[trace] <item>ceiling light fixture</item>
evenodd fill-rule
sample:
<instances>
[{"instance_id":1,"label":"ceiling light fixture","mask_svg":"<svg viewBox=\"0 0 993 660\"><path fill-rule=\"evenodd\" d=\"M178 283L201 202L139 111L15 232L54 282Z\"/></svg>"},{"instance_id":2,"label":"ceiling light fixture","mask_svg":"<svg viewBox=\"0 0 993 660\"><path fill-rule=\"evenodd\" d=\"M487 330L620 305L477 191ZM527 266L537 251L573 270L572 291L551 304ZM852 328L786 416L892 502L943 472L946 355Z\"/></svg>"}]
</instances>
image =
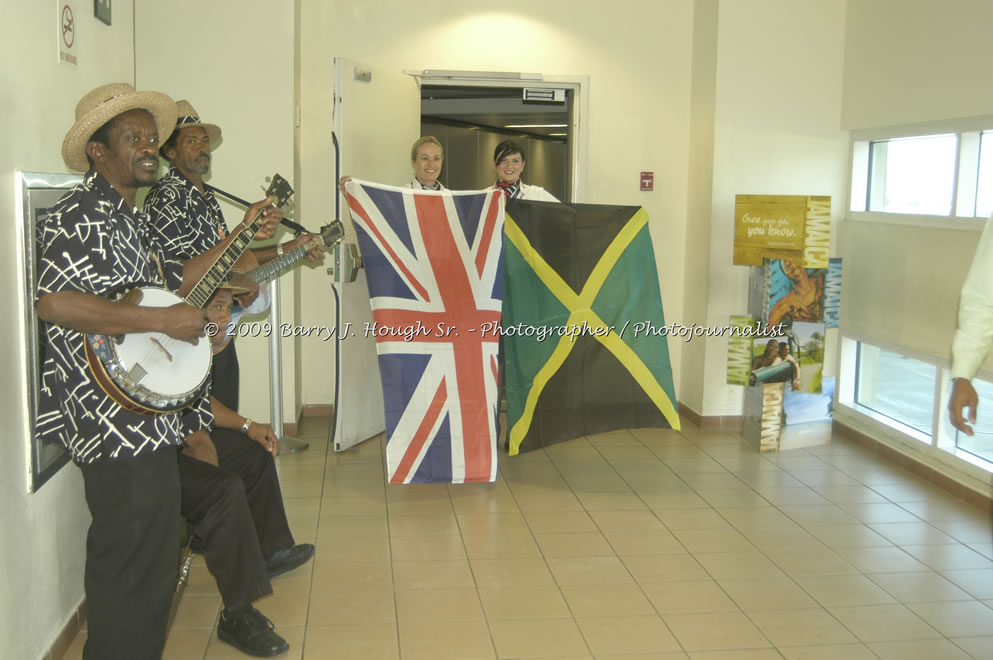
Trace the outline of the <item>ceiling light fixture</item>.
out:
<instances>
[{"instance_id":1,"label":"ceiling light fixture","mask_svg":"<svg viewBox=\"0 0 993 660\"><path fill-rule=\"evenodd\" d=\"M567 124L517 124L513 125L505 125L504 128L564 128L568 126Z\"/></svg>"}]
</instances>

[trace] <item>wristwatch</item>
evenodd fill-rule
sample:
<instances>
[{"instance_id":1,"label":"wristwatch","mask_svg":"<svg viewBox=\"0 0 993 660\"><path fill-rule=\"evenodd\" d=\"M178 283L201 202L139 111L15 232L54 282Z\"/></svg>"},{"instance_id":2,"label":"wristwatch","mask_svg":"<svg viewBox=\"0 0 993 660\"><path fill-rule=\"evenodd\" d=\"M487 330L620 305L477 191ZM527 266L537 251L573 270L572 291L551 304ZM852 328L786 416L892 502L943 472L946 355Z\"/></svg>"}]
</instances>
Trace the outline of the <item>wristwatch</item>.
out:
<instances>
[{"instance_id":1,"label":"wristwatch","mask_svg":"<svg viewBox=\"0 0 993 660\"><path fill-rule=\"evenodd\" d=\"M244 422L240 429L241 433L245 434L248 432L250 425L254 422L248 418L246 417Z\"/></svg>"},{"instance_id":2,"label":"wristwatch","mask_svg":"<svg viewBox=\"0 0 993 660\"><path fill-rule=\"evenodd\" d=\"M284 252L282 244L278 244L276 248L276 252L278 257L282 257Z\"/></svg>"}]
</instances>

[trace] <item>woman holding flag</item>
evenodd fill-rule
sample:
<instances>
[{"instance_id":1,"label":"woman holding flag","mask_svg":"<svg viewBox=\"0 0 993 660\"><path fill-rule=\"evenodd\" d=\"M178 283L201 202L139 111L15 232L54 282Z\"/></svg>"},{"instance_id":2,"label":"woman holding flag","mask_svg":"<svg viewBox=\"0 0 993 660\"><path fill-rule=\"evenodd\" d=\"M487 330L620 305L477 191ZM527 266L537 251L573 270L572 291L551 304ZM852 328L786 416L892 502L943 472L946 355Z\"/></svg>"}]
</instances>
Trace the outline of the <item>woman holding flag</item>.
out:
<instances>
[{"instance_id":1,"label":"woman holding flag","mask_svg":"<svg viewBox=\"0 0 993 660\"><path fill-rule=\"evenodd\" d=\"M414 179L410 182L409 187L415 189L433 191L446 190L445 186L437 180L442 170L444 159L443 147L435 136L424 136L415 141L411 149L411 161L414 171Z\"/></svg>"},{"instance_id":2,"label":"woman holding flag","mask_svg":"<svg viewBox=\"0 0 993 660\"><path fill-rule=\"evenodd\" d=\"M526 159L523 149L515 142L508 140L498 144L494 152L494 157L493 161L497 176L493 189L501 188L508 199L521 199L537 201L560 202L557 198L540 186L525 184L520 178L526 164Z\"/></svg>"},{"instance_id":3,"label":"woman holding flag","mask_svg":"<svg viewBox=\"0 0 993 660\"><path fill-rule=\"evenodd\" d=\"M448 189L437 179L440 174L444 163L443 147L437 138L433 136L424 136L414 142L411 149L411 162L414 172L414 178L406 187L418 190L433 191L442 191ZM353 177L346 175L339 180L339 188L343 194L346 193L345 186Z\"/></svg>"}]
</instances>

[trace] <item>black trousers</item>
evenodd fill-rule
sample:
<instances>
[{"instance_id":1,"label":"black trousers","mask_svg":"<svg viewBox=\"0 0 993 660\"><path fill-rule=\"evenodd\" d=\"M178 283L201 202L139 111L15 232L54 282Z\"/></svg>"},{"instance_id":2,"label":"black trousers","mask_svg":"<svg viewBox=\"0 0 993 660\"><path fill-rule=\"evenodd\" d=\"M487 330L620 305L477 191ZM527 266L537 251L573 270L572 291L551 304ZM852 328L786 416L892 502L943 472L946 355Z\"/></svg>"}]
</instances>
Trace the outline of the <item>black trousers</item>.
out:
<instances>
[{"instance_id":1,"label":"black trousers","mask_svg":"<svg viewBox=\"0 0 993 660\"><path fill-rule=\"evenodd\" d=\"M218 454L220 468L236 474L242 479L263 556L268 559L277 551L294 546L294 539L288 525L274 459L261 445L240 432L228 429L216 429L210 433Z\"/></svg>"},{"instance_id":2,"label":"black trousers","mask_svg":"<svg viewBox=\"0 0 993 660\"><path fill-rule=\"evenodd\" d=\"M182 486L182 512L203 544L206 563L216 580L226 609L235 609L249 604L273 591L265 567L265 559L276 551L293 545L293 538L288 527L273 458L261 446L240 433L220 429L211 434L218 452L220 468L180 454L179 469Z\"/></svg>"},{"instance_id":3,"label":"black trousers","mask_svg":"<svg viewBox=\"0 0 993 660\"><path fill-rule=\"evenodd\" d=\"M165 642L169 611L177 579L179 540L180 487L175 447L164 448L126 460L104 460L81 466L87 503L92 519L87 538L87 553L84 579L88 612L88 635L83 654L84 660L152 660L160 658Z\"/></svg>"}]
</instances>

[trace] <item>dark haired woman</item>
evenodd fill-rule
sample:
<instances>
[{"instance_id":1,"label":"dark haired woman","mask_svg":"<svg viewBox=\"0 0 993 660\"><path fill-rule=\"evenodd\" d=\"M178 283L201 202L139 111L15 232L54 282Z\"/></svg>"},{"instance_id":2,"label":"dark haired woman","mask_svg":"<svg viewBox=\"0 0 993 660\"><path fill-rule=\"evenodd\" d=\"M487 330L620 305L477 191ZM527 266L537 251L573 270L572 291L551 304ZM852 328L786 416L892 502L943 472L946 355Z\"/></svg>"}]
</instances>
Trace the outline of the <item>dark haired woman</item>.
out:
<instances>
[{"instance_id":1,"label":"dark haired woman","mask_svg":"<svg viewBox=\"0 0 993 660\"><path fill-rule=\"evenodd\" d=\"M539 201L559 202L559 200L541 187L524 183L520 178L526 164L525 153L517 143L508 140L498 144L494 152L494 162L497 178L494 188L502 189L505 195L510 199L521 199Z\"/></svg>"}]
</instances>

